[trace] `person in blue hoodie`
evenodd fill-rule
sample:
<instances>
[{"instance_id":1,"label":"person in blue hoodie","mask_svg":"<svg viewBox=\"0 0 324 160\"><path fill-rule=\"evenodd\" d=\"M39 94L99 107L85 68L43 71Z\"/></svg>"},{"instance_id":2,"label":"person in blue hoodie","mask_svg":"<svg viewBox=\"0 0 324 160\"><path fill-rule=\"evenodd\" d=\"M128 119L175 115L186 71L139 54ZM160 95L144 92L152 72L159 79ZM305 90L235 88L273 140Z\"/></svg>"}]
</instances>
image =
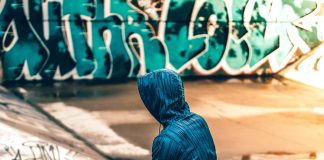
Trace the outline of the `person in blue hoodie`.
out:
<instances>
[{"instance_id":1,"label":"person in blue hoodie","mask_svg":"<svg viewBox=\"0 0 324 160\"><path fill-rule=\"evenodd\" d=\"M206 122L202 117L194 113L190 112L188 104L185 100L183 83L179 75L173 71L165 69L161 69L147 74L141 77L139 77L137 81L139 93L142 100L147 109L152 115L163 127L163 129L158 136L154 139L152 149L152 159L161 160L193 160L191 159L199 160L216 160L217 158L215 147L210 131Z\"/></svg>"}]
</instances>

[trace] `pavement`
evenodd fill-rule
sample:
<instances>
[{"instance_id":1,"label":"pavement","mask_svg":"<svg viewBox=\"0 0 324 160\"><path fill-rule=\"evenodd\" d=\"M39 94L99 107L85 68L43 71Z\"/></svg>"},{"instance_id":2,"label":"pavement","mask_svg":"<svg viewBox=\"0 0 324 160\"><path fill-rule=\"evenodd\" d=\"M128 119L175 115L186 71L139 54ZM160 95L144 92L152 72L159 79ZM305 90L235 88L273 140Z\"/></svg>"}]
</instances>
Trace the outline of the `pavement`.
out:
<instances>
[{"instance_id":1,"label":"pavement","mask_svg":"<svg viewBox=\"0 0 324 160\"><path fill-rule=\"evenodd\" d=\"M319 89L300 84L289 80L272 78L233 78L229 79L188 79L184 81L186 99L192 111L201 115L206 119L212 134L220 160L243 159L324 159L324 90ZM48 112L71 128L80 133L108 154L114 154L118 157L141 159L150 159L151 145L154 137L158 135L159 125L150 115L142 103L138 94L136 82L131 80L126 82L114 83L66 82L56 83L50 85L34 84L7 86L10 90L23 94L24 98L38 103ZM87 130L82 129L88 124L99 124ZM90 139L97 134L97 139ZM114 136L119 140L113 142ZM110 130L108 135L103 132ZM106 143L100 146L102 140ZM70 116L75 111L76 115ZM114 151L110 146L115 147ZM85 116L78 116L80 114Z\"/></svg>"},{"instance_id":2,"label":"pavement","mask_svg":"<svg viewBox=\"0 0 324 160\"><path fill-rule=\"evenodd\" d=\"M16 96L0 85L0 160L18 160L36 159L47 160L70 159L87 160L91 159L102 160L107 159L106 155L100 153L95 147L79 136L74 132L54 119L36 105L27 102Z\"/></svg>"}]
</instances>

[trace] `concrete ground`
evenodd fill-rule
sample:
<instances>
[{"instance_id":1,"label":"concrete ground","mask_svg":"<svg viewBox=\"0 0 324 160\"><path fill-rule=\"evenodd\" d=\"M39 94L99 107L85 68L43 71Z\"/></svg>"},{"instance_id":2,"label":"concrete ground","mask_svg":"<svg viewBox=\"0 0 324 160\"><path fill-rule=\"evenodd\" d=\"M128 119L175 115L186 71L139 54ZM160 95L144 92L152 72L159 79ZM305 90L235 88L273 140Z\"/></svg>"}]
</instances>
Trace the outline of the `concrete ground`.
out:
<instances>
[{"instance_id":1,"label":"concrete ground","mask_svg":"<svg viewBox=\"0 0 324 160\"><path fill-rule=\"evenodd\" d=\"M290 156L296 156L290 159L301 159L319 157L324 150L324 91L286 80L268 79L227 79L217 80L213 79L195 80L188 80L184 81L185 89L185 95L192 112L202 115L206 120L210 128L216 146L219 159L238 159L256 157L263 157L263 159L271 159L275 156L280 158ZM43 105L60 102L68 106L73 106L86 111L98 119L130 143L150 151L153 138L158 135L159 125L147 112L139 97L135 80L126 82L110 84L91 84L84 82L56 83L52 85L31 84L22 86L7 86L12 90L22 93L25 98L35 101ZM61 106L60 110L64 113L65 108Z\"/></svg>"}]
</instances>

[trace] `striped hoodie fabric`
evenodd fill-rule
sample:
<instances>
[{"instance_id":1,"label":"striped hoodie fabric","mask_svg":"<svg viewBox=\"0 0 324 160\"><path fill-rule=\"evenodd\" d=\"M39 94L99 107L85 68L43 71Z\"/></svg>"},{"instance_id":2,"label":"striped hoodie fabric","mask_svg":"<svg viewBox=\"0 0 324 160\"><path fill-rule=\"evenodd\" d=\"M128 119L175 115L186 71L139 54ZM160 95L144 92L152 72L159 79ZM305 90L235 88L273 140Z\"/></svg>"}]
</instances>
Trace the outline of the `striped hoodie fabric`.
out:
<instances>
[{"instance_id":1,"label":"striped hoodie fabric","mask_svg":"<svg viewBox=\"0 0 324 160\"><path fill-rule=\"evenodd\" d=\"M163 130L161 132L154 140L152 148L152 159L165 160L170 160L174 159L179 160L195 159L206 160L213 160L217 159L214 143L207 124L202 117L194 113L190 112L187 102L185 101L183 84L180 77L176 72L166 69L162 69L147 74L139 78L137 82L140 96L147 109L158 122L163 125Z\"/></svg>"}]
</instances>

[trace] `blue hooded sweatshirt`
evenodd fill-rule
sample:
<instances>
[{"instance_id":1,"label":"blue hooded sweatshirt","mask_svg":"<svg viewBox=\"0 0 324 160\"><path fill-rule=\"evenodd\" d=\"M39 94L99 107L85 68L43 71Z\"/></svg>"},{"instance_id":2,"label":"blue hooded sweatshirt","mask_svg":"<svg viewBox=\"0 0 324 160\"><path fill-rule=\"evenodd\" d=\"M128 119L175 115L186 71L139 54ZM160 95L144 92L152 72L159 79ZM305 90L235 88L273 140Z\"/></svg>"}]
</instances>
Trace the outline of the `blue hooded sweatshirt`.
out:
<instances>
[{"instance_id":1,"label":"blue hooded sweatshirt","mask_svg":"<svg viewBox=\"0 0 324 160\"><path fill-rule=\"evenodd\" d=\"M183 84L179 75L175 72L170 70L162 69L147 74L139 78L137 82L140 96L147 109L159 123L163 125L163 129L159 135L154 140L152 148L152 159L165 160L170 160L174 159L179 160L217 160L214 143L207 124L202 117L194 113L190 112L189 107L185 100Z\"/></svg>"}]
</instances>

